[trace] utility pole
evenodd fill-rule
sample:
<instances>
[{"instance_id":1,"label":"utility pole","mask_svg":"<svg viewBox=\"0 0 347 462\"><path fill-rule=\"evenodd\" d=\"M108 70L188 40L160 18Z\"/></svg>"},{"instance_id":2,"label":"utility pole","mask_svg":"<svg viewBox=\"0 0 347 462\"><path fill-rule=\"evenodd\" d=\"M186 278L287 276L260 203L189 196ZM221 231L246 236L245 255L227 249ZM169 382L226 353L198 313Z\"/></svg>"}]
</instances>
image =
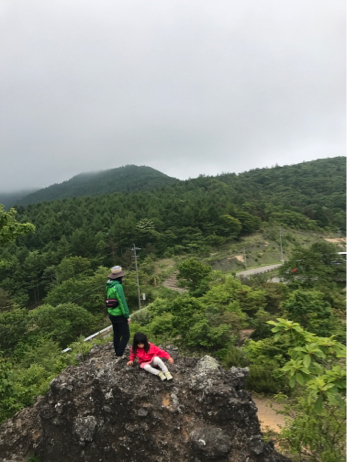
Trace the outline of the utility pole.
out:
<instances>
[{"instance_id":1,"label":"utility pole","mask_svg":"<svg viewBox=\"0 0 347 462\"><path fill-rule=\"evenodd\" d=\"M138 273L137 257L136 250L140 250L140 248L137 248L134 243L133 246L131 250L134 252L135 265L136 273L136 277L138 296L138 308L141 309L141 308L140 289Z\"/></svg>"},{"instance_id":2,"label":"utility pole","mask_svg":"<svg viewBox=\"0 0 347 462\"><path fill-rule=\"evenodd\" d=\"M244 262L246 269L247 267L247 262L246 255L245 246L244 249Z\"/></svg>"},{"instance_id":3,"label":"utility pole","mask_svg":"<svg viewBox=\"0 0 347 462\"><path fill-rule=\"evenodd\" d=\"M283 253L282 238L281 226L279 229L280 241L280 246L281 256L281 260L282 264L284 262Z\"/></svg>"}]
</instances>

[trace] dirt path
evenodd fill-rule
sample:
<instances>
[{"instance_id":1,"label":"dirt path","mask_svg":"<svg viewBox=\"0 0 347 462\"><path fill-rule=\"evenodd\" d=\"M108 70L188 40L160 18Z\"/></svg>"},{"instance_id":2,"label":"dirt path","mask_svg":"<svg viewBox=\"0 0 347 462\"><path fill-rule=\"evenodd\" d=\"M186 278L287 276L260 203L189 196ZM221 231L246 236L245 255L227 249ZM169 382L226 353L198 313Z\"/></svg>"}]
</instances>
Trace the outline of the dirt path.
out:
<instances>
[{"instance_id":1,"label":"dirt path","mask_svg":"<svg viewBox=\"0 0 347 462\"><path fill-rule=\"evenodd\" d=\"M169 288L169 289L177 291L181 293L187 292L187 290L183 288L178 287L178 283L177 278L178 271L174 271L171 276L162 283L163 286Z\"/></svg>"},{"instance_id":2,"label":"dirt path","mask_svg":"<svg viewBox=\"0 0 347 462\"><path fill-rule=\"evenodd\" d=\"M346 244L346 238L344 237L340 238L325 238L325 240L332 243L336 243L344 245Z\"/></svg>"},{"instance_id":3,"label":"dirt path","mask_svg":"<svg viewBox=\"0 0 347 462\"><path fill-rule=\"evenodd\" d=\"M284 415L280 414L276 414L276 410L282 410L282 406L274 401L267 398L262 398L251 396L258 409L258 416L261 426L261 430L264 432L269 429L279 434L280 429L285 425Z\"/></svg>"}]
</instances>

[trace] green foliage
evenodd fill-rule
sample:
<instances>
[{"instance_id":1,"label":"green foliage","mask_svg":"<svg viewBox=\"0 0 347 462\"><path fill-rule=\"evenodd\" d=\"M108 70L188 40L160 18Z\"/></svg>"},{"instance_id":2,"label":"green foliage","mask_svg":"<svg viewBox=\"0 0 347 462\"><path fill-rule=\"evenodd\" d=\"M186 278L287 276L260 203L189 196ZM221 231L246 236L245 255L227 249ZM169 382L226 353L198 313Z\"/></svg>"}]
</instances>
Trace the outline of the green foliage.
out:
<instances>
[{"instance_id":1,"label":"green foliage","mask_svg":"<svg viewBox=\"0 0 347 462\"><path fill-rule=\"evenodd\" d=\"M96 320L92 314L82 307L72 303L64 303L54 307L47 304L41 306L33 310L29 314L29 318L32 322L32 326L29 333L30 337L38 337L46 335L52 340L57 342L63 348L81 335L86 336L91 333L96 327Z\"/></svg>"},{"instance_id":2,"label":"green foliage","mask_svg":"<svg viewBox=\"0 0 347 462\"><path fill-rule=\"evenodd\" d=\"M153 313L148 309L150 308L146 307L133 313L131 317L133 323L134 322L138 323L141 325L145 325L150 323L150 322L153 318Z\"/></svg>"},{"instance_id":3,"label":"green foliage","mask_svg":"<svg viewBox=\"0 0 347 462\"><path fill-rule=\"evenodd\" d=\"M28 324L28 314L27 310L23 309L16 308L11 311L0 313L0 351L11 352L20 341L27 330Z\"/></svg>"},{"instance_id":4,"label":"green foliage","mask_svg":"<svg viewBox=\"0 0 347 462\"><path fill-rule=\"evenodd\" d=\"M183 339L187 338L189 335L188 333L191 326L200 319L204 317L205 308L203 304L197 298L186 296L182 296L175 299L170 305L170 312L174 314L173 328L176 329L177 333L181 335Z\"/></svg>"},{"instance_id":5,"label":"green foliage","mask_svg":"<svg viewBox=\"0 0 347 462\"><path fill-rule=\"evenodd\" d=\"M17 366L25 369L30 367L33 363L43 367L47 372L54 373L60 370L60 358L65 363L64 355L61 354L61 348L57 342L47 337L38 337L33 344L27 344L24 340L17 345L14 352L14 356L16 359Z\"/></svg>"},{"instance_id":6,"label":"green foliage","mask_svg":"<svg viewBox=\"0 0 347 462\"><path fill-rule=\"evenodd\" d=\"M229 368L233 366L236 367L244 367L249 366L250 362L242 350L243 349L237 348L235 345L231 344L222 352L221 358L225 367Z\"/></svg>"},{"instance_id":7,"label":"green foliage","mask_svg":"<svg viewBox=\"0 0 347 462\"><path fill-rule=\"evenodd\" d=\"M299 213L293 211L287 212L282 211L280 212L273 212L271 215L271 221L294 228L309 230L313 231L318 230L317 223L310 219L311 218L304 217Z\"/></svg>"},{"instance_id":8,"label":"green foliage","mask_svg":"<svg viewBox=\"0 0 347 462\"><path fill-rule=\"evenodd\" d=\"M82 307L94 314L105 312L105 306L104 302L105 298L105 282L107 279L108 269L101 268L92 276L87 276L83 273L77 278L73 278L64 280L58 285L53 286L44 301L48 304L55 306L62 303L68 303L75 302Z\"/></svg>"},{"instance_id":9,"label":"green foliage","mask_svg":"<svg viewBox=\"0 0 347 462\"><path fill-rule=\"evenodd\" d=\"M0 356L0 423L24 407L33 404L35 397L46 393L53 378L69 365L77 363L74 359L76 354L86 355L94 345L103 342L100 340L96 340L86 343L83 338L73 343L71 353L62 354L60 346L55 342L46 338L42 337L37 339L33 345L22 343L17 346L13 362Z\"/></svg>"},{"instance_id":10,"label":"green foliage","mask_svg":"<svg viewBox=\"0 0 347 462\"><path fill-rule=\"evenodd\" d=\"M269 363L262 365L254 364L250 366L250 373L246 380L247 387L252 390L259 393L275 394L284 389L285 389L285 384L284 380L280 377L274 376L273 369L275 363Z\"/></svg>"},{"instance_id":11,"label":"green foliage","mask_svg":"<svg viewBox=\"0 0 347 462\"><path fill-rule=\"evenodd\" d=\"M271 329L267 322L271 319L271 314L261 308L256 313L251 325L254 327L254 333L253 331L250 337L253 340L258 340L263 339L269 337L270 334L271 336Z\"/></svg>"},{"instance_id":12,"label":"green foliage","mask_svg":"<svg viewBox=\"0 0 347 462\"><path fill-rule=\"evenodd\" d=\"M242 322L246 317L245 313L253 314L261 308L265 306L265 291L249 287L241 283L238 279L231 277L226 277L222 284L216 284L211 289L203 298L203 300L207 305L212 306L217 309L219 307L228 312L237 313L240 317L240 322L239 326L241 329Z\"/></svg>"},{"instance_id":13,"label":"green foliage","mask_svg":"<svg viewBox=\"0 0 347 462\"><path fill-rule=\"evenodd\" d=\"M30 223L20 223L15 220L16 210L12 207L7 213L4 209L4 205L0 204L0 247L9 244L15 240L17 236L25 235L34 231L36 227Z\"/></svg>"},{"instance_id":14,"label":"green foliage","mask_svg":"<svg viewBox=\"0 0 347 462\"><path fill-rule=\"evenodd\" d=\"M225 347L229 342L233 340L230 336L230 332L231 330L229 324L221 324L217 326L211 326L206 318L199 319L197 315L192 320L194 324L189 328L188 335L184 335L185 343L188 347L201 347L207 349L213 350Z\"/></svg>"},{"instance_id":15,"label":"green foliage","mask_svg":"<svg viewBox=\"0 0 347 462\"><path fill-rule=\"evenodd\" d=\"M176 278L181 281L183 285L189 289L191 295L196 296L200 296L208 290L208 284L211 278L212 267L206 265L192 257L182 262L179 266L178 264L179 273Z\"/></svg>"},{"instance_id":16,"label":"green foliage","mask_svg":"<svg viewBox=\"0 0 347 462\"><path fill-rule=\"evenodd\" d=\"M287 424L281 431L280 437L282 444L285 442L287 447L294 456L294 460L308 460L314 462L344 462L346 459L345 434L346 418L345 411L338 406L323 407L321 412L318 416L312 405L308 404L306 398L299 398L295 404L286 405L287 413L291 418L287 420Z\"/></svg>"},{"instance_id":17,"label":"green foliage","mask_svg":"<svg viewBox=\"0 0 347 462\"><path fill-rule=\"evenodd\" d=\"M198 298L187 296L180 296L171 301L160 299L149 305L147 309L150 314L146 313L143 322L141 319L141 314L134 316L136 322L142 322L142 327L146 327L146 332L153 334L156 338L165 339L172 338L186 348L195 349L200 349L214 351L226 347L235 340L235 335L239 334L237 327L242 323L239 318L244 319L245 315L241 313L239 309L235 311L228 311L224 309L218 309L217 305L207 304L203 298Z\"/></svg>"},{"instance_id":18,"label":"green foliage","mask_svg":"<svg viewBox=\"0 0 347 462\"><path fill-rule=\"evenodd\" d=\"M219 219L219 225L216 231L219 234L223 236L227 236L238 237L241 231L242 227L240 220L229 215L221 215Z\"/></svg>"},{"instance_id":19,"label":"green foliage","mask_svg":"<svg viewBox=\"0 0 347 462\"><path fill-rule=\"evenodd\" d=\"M0 287L0 312L6 311L10 311L14 307L14 303L7 291L6 291Z\"/></svg>"},{"instance_id":20,"label":"green foliage","mask_svg":"<svg viewBox=\"0 0 347 462\"><path fill-rule=\"evenodd\" d=\"M242 350L250 365L250 374L247 380L248 387L253 390L260 393L271 393L288 392L290 391L280 367L284 366L288 358L286 354L288 350L288 342L285 340L275 342L273 338L266 338L258 341L250 340L244 345Z\"/></svg>"},{"instance_id":21,"label":"green foliage","mask_svg":"<svg viewBox=\"0 0 347 462\"><path fill-rule=\"evenodd\" d=\"M190 253L206 255L212 246L220 245L226 241L256 231L263 222L270 222L285 214L292 214L286 222L292 227L308 221L315 226L342 227L341 218L344 213L344 158L317 161L288 167L256 170L238 175L222 175L217 178L203 177L183 182L171 180L159 173L147 168L128 167L90 176L79 175L74 181L59 185L58 195L45 196L45 200L82 194L90 195L111 192L122 183L127 194L120 193L97 197L79 197L36 204L18 208L18 219L20 223L33 222L37 233L18 237L16 244L11 244L10 253L3 250L0 254L1 259L10 258L10 265L5 269L0 268L0 285L15 302L34 308L43 301L56 286L71 279L78 280L84 272L85 277L93 277L87 268L80 267L71 258L87 259L93 272L99 266L109 267L118 262L127 269L133 269L133 261L130 248L135 241L142 249L139 256ZM132 187L155 186L158 175L167 186L156 190L128 193ZM336 282L343 280L343 267L335 264ZM47 299L47 303L72 302L72 298L60 299L55 300ZM131 306L136 306L136 298L131 287L129 302ZM134 174L140 172L143 182ZM99 186L93 189L94 179ZM93 307L88 307L90 311L95 312Z\"/></svg>"},{"instance_id":22,"label":"green foliage","mask_svg":"<svg viewBox=\"0 0 347 462\"><path fill-rule=\"evenodd\" d=\"M282 335L290 338L292 345L288 350L288 354L291 358L281 369L289 375L289 384L292 388L297 384L305 386L307 399L308 404L313 405L317 414L321 414L324 404L333 405L340 405L344 408L344 402L341 396L345 396L346 386L346 371L339 363L340 358L345 357L346 353L343 345L332 338L320 337L305 330L297 323L279 318L278 317L277 322L269 321L269 324L273 325L274 340L278 340Z\"/></svg>"},{"instance_id":23,"label":"green foliage","mask_svg":"<svg viewBox=\"0 0 347 462\"><path fill-rule=\"evenodd\" d=\"M289 298L284 302L282 306L285 311L285 315L287 314L288 319L298 322L301 326L318 335L327 337L341 332L341 324L338 318L334 314L330 305L324 299L324 295L320 292L316 290L306 291L299 289L290 294Z\"/></svg>"},{"instance_id":24,"label":"green foliage","mask_svg":"<svg viewBox=\"0 0 347 462\"><path fill-rule=\"evenodd\" d=\"M0 422L3 422L10 414L15 404L13 394L13 383L11 379L11 370L12 366L11 363L0 357Z\"/></svg>"},{"instance_id":25,"label":"green foliage","mask_svg":"<svg viewBox=\"0 0 347 462\"><path fill-rule=\"evenodd\" d=\"M63 258L60 264L55 267L54 275L58 283L68 280L72 278L76 279L82 279L93 274L90 261L88 259L77 256L72 257L67 257Z\"/></svg>"},{"instance_id":26,"label":"green foliage","mask_svg":"<svg viewBox=\"0 0 347 462\"><path fill-rule=\"evenodd\" d=\"M164 338L173 334L173 318L174 318L173 314L167 312L155 317L147 326L148 331L156 337Z\"/></svg>"},{"instance_id":27,"label":"green foliage","mask_svg":"<svg viewBox=\"0 0 347 462\"><path fill-rule=\"evenodd\" d=\"M301 247L296 248L293 252L291 258L283 264L279 271L280 276L288 283L295 287L311 288L316 287L328 286L332 287L334 282L345 280L345 263L342 258L338 256L336 248L333 244L326 242L314 243L309 249Z\"/></svg>"}]
</instances>

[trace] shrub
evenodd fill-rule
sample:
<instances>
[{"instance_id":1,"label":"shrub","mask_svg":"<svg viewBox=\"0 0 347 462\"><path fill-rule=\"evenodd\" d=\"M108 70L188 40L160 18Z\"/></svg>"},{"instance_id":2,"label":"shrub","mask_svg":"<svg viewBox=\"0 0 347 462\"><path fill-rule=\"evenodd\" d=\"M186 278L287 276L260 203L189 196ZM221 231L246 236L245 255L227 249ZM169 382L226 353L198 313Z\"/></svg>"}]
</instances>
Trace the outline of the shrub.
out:
<instances>
[{"instance_id":1,"label":"shrub","mask_svg":"<svg viewBox=\"0 0 347 462\"><path fill-rule=\"evenodd\" d=\"M284 392L288 390L286 383L286 381L278 376L274 377L274 363L270 363L267 365L260 365L254 364L250 365L250 373L246 381L247 387L252 390L259 393L264 393L275 394L280 392Z\"/></svg>"},{"instance_id":2,"label":"shrub","mask_svg":"<svg viewBox=\"0 0 347 462\"><path fill-rule=\"evenodd\" d=\"M229 347L224 350L224 353L221 359L222 359L224 365L228 368L233 367L231 366L238 367L244 367L249 366L250 362L245 355L242 350L238 348L231 344Z\"/></svg>"}]
</instances>

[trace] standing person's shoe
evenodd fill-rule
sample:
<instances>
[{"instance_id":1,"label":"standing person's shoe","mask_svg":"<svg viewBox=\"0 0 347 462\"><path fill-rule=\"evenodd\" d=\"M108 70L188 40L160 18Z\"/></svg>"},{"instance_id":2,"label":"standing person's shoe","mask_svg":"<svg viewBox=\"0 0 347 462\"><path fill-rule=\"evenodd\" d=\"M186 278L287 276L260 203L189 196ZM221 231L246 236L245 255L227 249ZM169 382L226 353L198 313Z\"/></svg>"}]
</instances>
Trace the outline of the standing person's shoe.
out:
<instances>
[{"instance_id":1,"label":"standing person's shoe","mask_svg":"<svg viewBox=\"0 0 347 462\"><path fill-rule=\"evenodd\" d=\"M165 376L168 381L173 379L173 378L170 372L168 370L166 373L165 371Z\"/></svg>"},{"instance_id":2,"label":"standing person's shoe","mask_svg":"<svg viewBox=\"0 0 347 462\"><path fill-rule=\"evenodd\" d=\"M167 380L165 379L167 378L161 370L158 374L159 378L160 376L161 381Z\"/></svg>"}]
</instances>

